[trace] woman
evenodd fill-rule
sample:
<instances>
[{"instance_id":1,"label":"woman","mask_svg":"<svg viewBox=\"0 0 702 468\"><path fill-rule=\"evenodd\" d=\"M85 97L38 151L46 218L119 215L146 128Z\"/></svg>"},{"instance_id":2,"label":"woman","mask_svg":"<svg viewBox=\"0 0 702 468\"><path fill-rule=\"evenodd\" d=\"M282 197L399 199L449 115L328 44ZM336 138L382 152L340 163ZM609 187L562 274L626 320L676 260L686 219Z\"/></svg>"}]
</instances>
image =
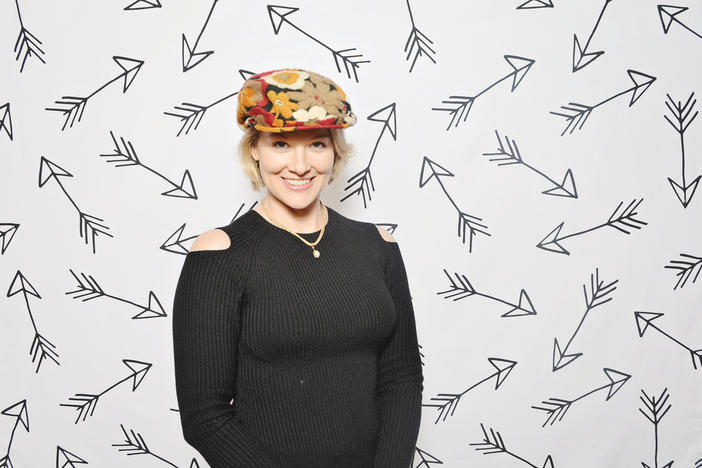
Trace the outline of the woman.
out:
<instances>
[{"instance_id":1,"label":"woman","mask_svg":"<svg viewBox=\"0 0 702 468\"><path fill-rule=\"evenodd\" d=\"M263 184L269 189L260 204L228 225L200 234L186 256L175 293L173 309L174 360L177 396L184 437L213 468L255 467L356 468L385 467L407 468L411 464L420 425L423 379L410 291L399 246L387 231L372 224L348 218L321 203L320 192L339 173L349 153L341 130L356 123L343 91L328 78L301 69L286 69L257 74L246 80L239 94L238 123L246 131L240 146L243 166L256 190Z\"/></svg>"}]
</instances>

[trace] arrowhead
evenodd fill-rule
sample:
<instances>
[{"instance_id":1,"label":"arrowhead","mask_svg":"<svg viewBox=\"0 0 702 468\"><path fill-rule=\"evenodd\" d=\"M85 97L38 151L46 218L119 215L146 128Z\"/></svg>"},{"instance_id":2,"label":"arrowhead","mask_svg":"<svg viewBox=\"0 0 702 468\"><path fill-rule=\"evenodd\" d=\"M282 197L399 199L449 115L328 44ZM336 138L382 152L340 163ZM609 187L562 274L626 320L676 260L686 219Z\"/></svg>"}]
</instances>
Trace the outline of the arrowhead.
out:
<instances>
[{"instance_id":1,"label":"arrowhead","mask_svg":"<svg viewBox=\"0 0 702 468\"><path fill-rule=\"evenodd\" d=\"M627 72L630 78L635 84L635 88L630 101L629 106L632 106L656 79L655 77L633 70L629 69Z\"/></svg>"},{"instance_id":2,"label":"arrowhead","mask_svg":"<svg viewBox=\"0 0 702 468\"><path fill-rule=\"evenodd\" d=\"M671 24L675 20L676 22L675 16L687 10L689 7L681 7L669 5L658 5L658 9L659 17L665 33L667 34Z\"/></svg>"},{"instance_id":3,"label":"arrowhead","mask_svg":"<svg viewBox=\"0 0 702 468\"><path fill-rule=\"evenodd\" d=\"M212 54L214 53L214 51L196 52L190 47L185 34L182 34L182 61L183 73L195 67L196 66Z\"/></svg>"},{"instance_id":4,"label":"arrowhead","mask_svg":"<svg viewBox=\"0 0 702 468\"><path fill-rule=\"evenodd\" d=\"M270 20L274 30L274 33L277 35L283 22L286 21L286 17L292 13L299 10L299 8L293 7L277 6L271 5L267 5Z\"/></svg>"},{"instance_id":5,"label":"arrowhead","mask_svg":"<svg viewBox=\"0 0 702 468\"><path fill-rule=\"evenodd\" d=\"M182 178L181 182L179 186L161 193L161 195L182 198L197 199L197 197L191 176L188 169L186 170Z\"/></svg>"},{"instance_id":6,"label":"arrowhead","mask_svg":"<svg viewBox=\"0 0 702 468\"><path fill-rule=\"evenodd\" d=\"M502 317L509 317L529 315L536 315L533 305L525 290L523 288L520 293L519 304L508 312L502 315Z\"/></svg>"},{"instance_id":7,"label":"arrowhead","mask_svg":"<svg viewBox=\"0 0 702 468\"><path fill-rule=\"evenodd\" d=\"M422 168L420 176L420 188L424 186L428 181L435 177L439 181L439 177L448 176L452 177L455 175L437 163L434 162L425 156L423 160ZM425 177L425 168L429 171Z\"/></svg>"},{"instance_id":8,"label":"arrowhead","mask_svg":"<svg viewBox=\"0 0 702 468\"><path fill-rule=\"evenodd\" d=\"M39 187L42 187L50 178L55 177L62 176L69 177L73 177L73 175L59 166L42 156L40 162ZM44 171L48 171L45 175Z\"/></svg>"},{"instance_id":9,"label":"arrowhead","mask_svg":"<svg viewBox=\"0 0 702 468\"><path fill-rule=\"evenodd\" d=\"M551 0L529 0L516 8L519 9L528 9L549 8L553 8L553 4Z\"/></svg>"},{"instance_id":10,"label":"arrowhead","mask_svg":"<svg viewBox=\"0 0 702 468\"><path fill-rule=\"evenodd\" d=\"M513 69L513 77L511 91L514 91L523 78L529 70L535 61L535 60L517 56L511 55L505 55L504 57Z\"/></svg>"},{"instance_id":11,"label":"arrowhead","mask_svg":"<svg viewBox=\"0 0 702 468\"><path fill-rule=\"evenodd\" d=\"M26 400L23 400L9 407L4 409L1 414L14 417L17 417L24 427L27 432L29 432L29 427L27 410L26 405Z\"/></svg>"},{"instance_id":12,"label":"arrowhead","mask_svg":"<svg viewBox=\"0 0 702 468\"><path fill-rule=\"evenodd\" d=\"M26 293L39 299L41 299L40 295L23 274L18 270L13 278L9 289L7 293L7 297L10 297L16 294L21 293Z\"/></svg>"},{"instance_id":13,"label":"arrowhead","mask_svg":"<svg viewBox=\"0 0 702 468\"><path fill-rule=\"evenodd\" d=\"M559 196L573 198L577 198L577 190L575 184L573 175L571 169L568 169L562 180L561 184L556 186L552 188L541 192L541 193L549 195Z\"/></svg>"},{"instance_id":14,"label":"arrowhead","mask_svg":"<svg viewBox=\"0 0 702 468\"><path fill-rule=\"evenodd\" d=\"M127 359L123 359L122 361L129 369L133 371L133 386L132 391L136 390L152 365L152 364L147 363L139 361Z\"/></svg>"},{"instance_id":15,"label":"arrowhead","mask_svg":"<svg viewBox=\"0 0 702 468\"><path fill-rule=\"evenodd\" d=\"M542 464L542 468L554 468L554 464L551 455L548 455L543 465Z\"/></svg>"},{"instance_id":16,"label":"arrowhead","mask_svg":"<svg viewBox=\"0 0 702 468\"><path fill-rule=\"evenodd\" d=\"M604 53L604 51L593 52L591 53L586 53L581 47L578 40L577 35L574 34L573 57L572 68L572 72L575 72L583 68L588 65L598 57Z\"/></svg>"},{"instance_id":17,"label":"arrowhead","mask_svg":"<svg viewBox=\"0 0 702 468\"><path fill-rule=\"evenodd\" d=\"M554 344L552 358L552 373L566 366L575 360L583 354L581 353L576 353L568 355L564 354L559 345L557 338L554 338Z\"/></svg>"},{"instance_id":18,"label":"arrowhead","mask_svg":"<svg viewBox=\"0 0 702 468\"><path fill-rule=\"evenodd\" d=\"M627 382L631 375L608 368L603 369L611 383L609 386L608 394L606 400L607 401Z\"/></svg>"},{"instance_id":19,"label":"arrowhead","mask_svg":"<svg viewBox=\"0 0 702 468\"><path fill-rule=\"evenodd\" d=\"M563 246L558 243L558 236L565 222L561 222L559 225L540 241L536 246L537 247L549 251L563 254L570 255L569 251L566 250Z\"/></svg>"},{"instance_id":20,"label":"arrowhead","mask_svg":"<svg viewBox=\"0 0 702 468\"><path fill-rule=\"evenodd\" d=\"M245 81L255 74L254 72L242 69L239 69L239 73L242 78Z\"/></svg>"},{"instance_id":21,"label":"arrowhead","mask_svg":"<svg viewBox=\"0 0 702 468\"><path fill-rule=\"evenodd\" d=\"M0 239L2 242L0 246L0 254L3 254L9 246L20 225L16 223L0 223Z\"/></svg>"},{"instance_id":22,"label":"arrowhead","mask_svg":"<svg viewBox=\"0 0 702 468\"><path fill-rule=\"evenodd\" d=\"M75 468L74 464L86 464L89 463L76 455L66 450L59 446L57 446L57 466L62 467L66 467Z\"/></svg>"},{"instance_id":23,"label":"arrowhead","mask_svg":"<svg viewBox=\"0 0 702 468\"><path fill-rule=\"evenodd\" d=\"M652 321L665 314L662 313L648 312L641 311L635 311L634 313L639 335L642 338L646 330Z\"/></svg>"},{"instance_id":24,"label":"arrowhead","mask_svg":"<svg viewBox=\"0 0 702 468\"><path fill-rule=\"evenodd\" d=\"M133 317L131 319L153 318L158 317L165 317L166 314L160 302L152 290L149 293L148 308L143 308L141 312Z\"/></svg>"},{"instance_id":25,"label":"arrowhead","mask_svg":"<svg viewBox=\"0 0 702 468\"><path fill-rule=\"evenodd\" d=\"M397 104L393 103L387 106L386 106L367 117L368 120L372 121L383 122L390 132L394 140L396 140L396 105Z\"/></svg>"},{"instance_id":26,"label":"arrowhead","mask_svg":"<svg viewBox=\"0 0 702 468\"><path fill-rule=\"evenodd\" d=\"M0 107L0 132L4 129L12 142L13 136L12 123L10 111L10 104L9 102Z\"/></svg>"},{"instance_id":27,"label":"arrowhead","mask_svg":"<svg viewBox=\"0 0 702 468\"><path fill-rule=\"evenodd\" d=\"M497 377L495 385L495 389L498 389L499 387L509 374L514 367L516 366L517 362L515 361L497 358L488 358L489 363L498 370Z\"/></svg>"},{"instance_id":28,"label":"arrowhead","mask_svg":"<svg viewBox=\"0 0 702 468\"><path fill-rule=\"evenodd\" d=\"M676 195L679 200L682 204L685 209L690 202L695 192L702 175L698 175L695 179L686 186L682 186L672 179L668 177L668 180Z\"/></svg>"},{"instance_id":29,"label":"arrowhead","mask_svg":"<svg viewBox=\"0 0 702 468\"><path fill-rule=\"evenodd\" d=\"M144 61L136 59L132 59L127 57L117 56L113 56L113 60L122 68L124 72L123 93L126 92L129 87L139 71L141 67L144 63Z\"/></svg>"},{"instance_id":30,"label":"arrowhead","mask_svg":"<svg viewBox=\"0 0 702 468\"><path fill-rule=\"evenodd\" d=\"M183 245L183 241L189 239L183 239L182 237L184 230L186 224L184 223L159 247L162 249L170 252L182 254L187 254L189 249Z\"/></svg>"},{"instance_id":31,"label":"arrowhead","mask_svg":"<svg viewBox=\"0 0 702 468\"><path fill-rule=\"evenodd\" d=\"M124 10L139 10L157 8L161 8L162 6L159 0L136 0L131 4L124 8Z\"/></svg>"}]
</instances>

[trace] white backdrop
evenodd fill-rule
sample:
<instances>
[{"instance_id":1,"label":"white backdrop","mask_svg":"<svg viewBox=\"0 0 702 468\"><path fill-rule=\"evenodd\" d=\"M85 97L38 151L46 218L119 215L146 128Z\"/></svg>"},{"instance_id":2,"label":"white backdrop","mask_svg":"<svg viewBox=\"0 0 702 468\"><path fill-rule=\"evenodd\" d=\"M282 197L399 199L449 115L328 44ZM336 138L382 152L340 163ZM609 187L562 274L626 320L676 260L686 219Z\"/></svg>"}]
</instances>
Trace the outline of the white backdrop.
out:
<instances>
[{"instance_id":1,"label":"white backdrop","mask_svg":"<svg viewBox=\"0 0 702 468\"><path fill-rule=\"evenodd\" d=\"M235 146L241 134L235 123L236 94L247 74L290 66L313 70L336 80L345 91L360 122L347 132L357 151L343 175L323 192L323 201L346 216L388 226L401 246L412 292L425 373L424 409L413 466L530 467L698 467L702 465L702 240L702 193L695 192L702 169L702 118L697 116L702 68L702 4L689 0L661 7L651 0L504 0L499 2L357 1L297 2L271 6L257 2L161 0L19 0L0 4L0 280L7 292L0 301L0 408L0 448L6 466L187 467L208 465L182 438L175 395L170 318L174 289L186 251L197 234L233 220L260 200L240 169Z\"/></svg>"}]
</instances>

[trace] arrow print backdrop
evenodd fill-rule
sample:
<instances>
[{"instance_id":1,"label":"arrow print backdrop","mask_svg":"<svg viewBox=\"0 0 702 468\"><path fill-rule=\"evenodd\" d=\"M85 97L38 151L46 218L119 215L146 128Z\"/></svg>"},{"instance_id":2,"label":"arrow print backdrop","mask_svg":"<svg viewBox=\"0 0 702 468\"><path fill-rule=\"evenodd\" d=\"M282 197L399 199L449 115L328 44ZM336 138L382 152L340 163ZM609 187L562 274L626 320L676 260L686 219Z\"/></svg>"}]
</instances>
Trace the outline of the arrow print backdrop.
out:
<instances>
[{"instance_id":1,"label":"arrow print backdrop","mask_svg":"<svg viewBox=\"0 0 702 468\"><path fill-rule=\"evenodd\" d=\"M360 119L348 132L356 152L339 179L324 191L323 201L347 216L388 228L401 245L411 287L425 376L421 427L412 467L551 468L702 467L702 194L702 131L697 100L702 88L702 4L692 1L664 5L650 0L510 0L482 2L408 0L272 4L213 0L127 0L115 2L11 0L0 6L0 231L0 280L7 291L0 300L0 467L207 467L206 462L182 439L173 377L170 306L183 258L197 234L236 219L260 201L238 165L235 105L241 82L256 72L292 65L316 71L340 82Z\"/></svg>"}]
</instances>

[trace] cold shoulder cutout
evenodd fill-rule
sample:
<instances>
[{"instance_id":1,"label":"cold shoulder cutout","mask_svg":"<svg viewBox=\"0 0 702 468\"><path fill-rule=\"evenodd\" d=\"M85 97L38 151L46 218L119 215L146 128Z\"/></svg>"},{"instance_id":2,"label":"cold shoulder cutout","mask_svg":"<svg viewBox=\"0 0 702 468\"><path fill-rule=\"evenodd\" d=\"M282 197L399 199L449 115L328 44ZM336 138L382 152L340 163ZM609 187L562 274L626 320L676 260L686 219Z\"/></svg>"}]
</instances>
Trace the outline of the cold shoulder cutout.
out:
<instances>
[{"instance_id":1,"label":"cold shoulder cutout","mask_svg":"<svg viewBox=\"0 0 702 468\"><path fill-rule=\"evenodd\" d=\"M191 247L190 251L215 250L225 250L229 248L231 244L231 241L229 235L221 229L217 228L206 231L198 236Z\"/></svg>"},{"instance_id":2,"label":"cold shoulder cutout","mask_svg":"<svg viewBox=\"0 0 702 468\"><path fill-rule=\"evenodd\" d=\"M396 242L396 241L392 235L386 229L376 225L376 227L378 230L383 239L387 242L397 243Z\"/></svg>"}]
</instances>

